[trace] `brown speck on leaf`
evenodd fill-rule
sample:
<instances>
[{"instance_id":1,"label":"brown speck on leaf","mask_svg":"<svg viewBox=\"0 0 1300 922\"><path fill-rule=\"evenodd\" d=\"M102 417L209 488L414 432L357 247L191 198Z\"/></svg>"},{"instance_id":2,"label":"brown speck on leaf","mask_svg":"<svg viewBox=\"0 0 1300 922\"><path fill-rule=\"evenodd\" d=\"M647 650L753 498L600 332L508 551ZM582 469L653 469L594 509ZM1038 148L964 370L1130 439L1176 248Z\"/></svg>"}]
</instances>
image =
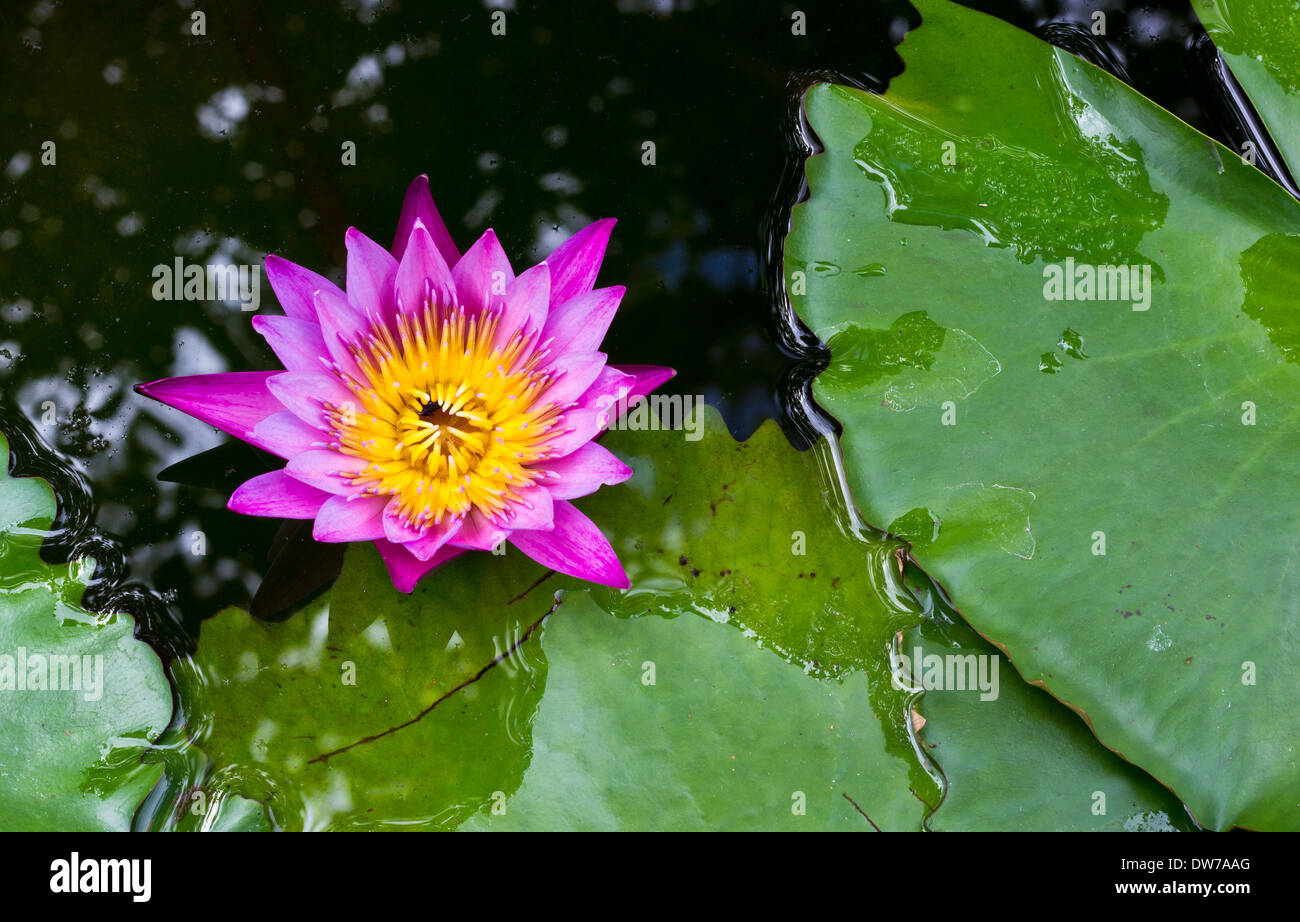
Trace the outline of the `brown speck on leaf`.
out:
<instances>
[{"instance_id":1,"label":"brown speck on leaf","mask_svg":"<svg viewBox=\"0 0 1300 922\"><path fill-rule=\"evenodd\" d=\"M688 565L689 561L685 555L679 555L679 565L684 566Z\"/></svg>"},{"instance_id":2,"label":"brown speck on leaf","mask_svg":"<svg viewBox=\"0 0 1300 922\"><path fill-rule=\"evenodd\" d=\"M1188 656L1185 660L1185 665L1190 665L1193 659L1193 657L1192 656Z\"/></svg>"},{"instance_id":3,"label":"brown speck on leaf","mask_svg":"<svg viewBox=\"0 0 1300 922\"><path fill-rule=\"evenodd\" d=\"M913 731L919 733L926 723L926 719L916 710L912 708L911 716Z\"/></svg>"},{"instance_id":4,"label":"brown speck on leaf","mask_svg":"<svg viewBox=\"0 0 1300 922\"><path fill-rule=\"evenodd\" d=\"M692 568L691 573L693 578L698 577L702 571L697 568Z\"/></svg>"},{"instance_id":5,"label":"brown speck on leaf","mask_svg":"<svg viewBox=\"0 0 1300 922\"><path fill-rule=\"evenodd\" d=\"M669 494L663 501L663 505L667 505L668 502L672 499L674 494Z\"/></svg>"}]
</instances>

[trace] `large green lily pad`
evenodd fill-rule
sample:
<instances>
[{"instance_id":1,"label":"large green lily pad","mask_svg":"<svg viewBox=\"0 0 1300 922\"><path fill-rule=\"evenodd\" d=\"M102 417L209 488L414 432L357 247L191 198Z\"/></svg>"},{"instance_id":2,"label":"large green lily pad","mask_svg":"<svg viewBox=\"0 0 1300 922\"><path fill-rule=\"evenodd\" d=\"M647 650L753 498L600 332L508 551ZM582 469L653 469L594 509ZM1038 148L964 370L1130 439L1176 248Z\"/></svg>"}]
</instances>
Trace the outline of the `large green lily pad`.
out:
<instances>
[{"instance_id":1,"label":"large green lily pad","mask_svg":"<svg viewBox=\"0 0 1300 922\"><path fill-rule=\"evenodd\" d=\"M38 551L56 510L55 498L47 482L34 478L13 478L8 475L9 448L0 435L0 830L126 830L137 804L161 776L161 766L142 764L141 753L168 724L173 702L159 659L147 645L133 638L133 619L123 614L87 612L78 605L93 568L90 560L55 566L42 562Z\"/></svg>"},{"instance_id":2,"label":"large green lily pad","mask_svg":"<svg viewBox=\"0 0 1300 922\"><path fill-rule=\"evenodd\" d=\"M929 579L909 565L908 581L931 615L922 625L904 634L897 651L900 682L924 690L916 708L924 721L918 735L947 780L944 800L926 825L934 831L1189 831L1195 828L1178 798L1144 772L1103 747L1073 713L1041 689L1026 685L1003 655L969 628Z\"/></svg>"},{"instance_id":3,"label":"large green lily pad","mask_svg":"<svg viewBox=\"0 0 1300 922\"><path fill-rule=\"evenodd\" d=\"M701 440L687 440L681 431L614 432L605 441L638 471L632 480L580 503L608 533L634 584L622 593L551 575L517 553L465 555L434 572L408 597L393 590L372 547L350 546L341 578L321 600L281 624L263 624L231 609L204 624L196 656L177 669L185 719L208 765L172 797L183 804L200 788L213 801L241 796L265 804L275 825L286 828L453 828L478 813L477 825L601 828L872 828L917 828L939 791L915 752L908 721L908 694L890 687L887 648L893 633L918 623L920 609L901 582L897 542L855 522L818 453L797 453L772 423L741 444L733 440L711 410Z\"/></svg>"},{"instance_id":4,"label":"large green lily pad","mask_svg":"<svg viewBox=\"0 0 1300 922\"><path fill-rule=\"evenodd\" d=\"M915 557L949 589L966 620L1006 651L1022 674L1080 711L1102 742L1170 786L1205 827L1300 828L1300 713L1295 708L1300 633L1296 557L1299 355L1300 206L1262 174L1098 69L989 17L937 0L920 0L923 22L902 45L907 68L883 97L825 84L807 94L806 112L826 151L808 160L809 201L796 207L787 247L787 280L795 308L834 354L814 394L842 423L850 484L866 516L913 542ZM1070 300L1050 300L1051 265L1132 265L1149 284L1121 299L1088 301L1081 282Z\"/></svg>"}]
</instances>

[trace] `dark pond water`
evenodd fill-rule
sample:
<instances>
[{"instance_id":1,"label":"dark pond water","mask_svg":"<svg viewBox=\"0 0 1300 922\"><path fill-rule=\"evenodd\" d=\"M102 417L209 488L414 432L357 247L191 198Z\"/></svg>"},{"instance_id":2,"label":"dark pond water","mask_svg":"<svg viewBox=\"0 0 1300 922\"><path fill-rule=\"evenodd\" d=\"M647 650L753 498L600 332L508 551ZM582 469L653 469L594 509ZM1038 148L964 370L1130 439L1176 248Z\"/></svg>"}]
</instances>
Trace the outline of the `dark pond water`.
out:
<instances>
[{"instance_id":1,"label":"dark pond water","mask_svg":"<svg viewBox=\"0 0 1300 922\"><path fill-rule=\"evenodd\" d=\"M208 10L204 37L192 36L190 9L174 2L87 7L47 2L7 5L0 18L4 38L0 220L0 427L14 442L15 471L51 478L62 502L50 558L92 554L102 564L89 604L130 608L161 649L183 647L185 631L227 604L247 604L261 577L277 524L229 514L224 490L157 482L158 470L227 441L208 427L162 410L130 392L131 384L168 375L275 367L272 356L237 304L152 300L152 267L173 261L257 263L271 251L342 280L344 232L350 224L387 243L408 181L423 171L461 249L491 225L518 266L541 260L558 241L596 217L620 218L601 282L629 286L622 310L604 347L616 361L667 364L680 370L670 390L706 396L740 438L775 416L798 444L817 428L800 387L816 368L817 347L784 319L780 280L781 243L808 149L797 118L800 93L814 80L832 78L880 89L902 68L894 47L918 17L904 1L775 3L645 0L527 3L390 3L344 0L303 9L278 2L232 3ZM1185 3L970 3L1105 64L1196 127L1232 145L1246 128L1196 50L1199 28ZM237 445L210 459L199 476L227 489L257 457ZM1108 13L1106 37L1087 33L1097 8ZM492 35L492 10L506 10L506 35ZM791 34L794 10L806 14L807 35ZM195 531L206 534L207 554L190 553ZM344 142L356 143L356 165L341 163ZM55 143L56 164L39 162L46 141ZM646 141L655 144L655 164L642 162ZM262 310L276 310L264 283Z\"/></svg>"}]
</instances>

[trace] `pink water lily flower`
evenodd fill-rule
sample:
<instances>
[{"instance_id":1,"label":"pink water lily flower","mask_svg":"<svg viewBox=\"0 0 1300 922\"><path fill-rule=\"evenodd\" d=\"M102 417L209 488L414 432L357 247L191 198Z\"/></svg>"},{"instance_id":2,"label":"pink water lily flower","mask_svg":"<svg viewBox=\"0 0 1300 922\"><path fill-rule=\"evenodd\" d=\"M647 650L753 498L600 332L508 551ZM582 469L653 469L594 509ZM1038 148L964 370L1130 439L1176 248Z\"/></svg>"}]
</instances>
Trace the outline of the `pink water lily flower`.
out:
<instances>
[{"instance_id":1,"label":"pink water lily flower","mask_svg":"<svg viewBox=\"0 0 1300 922\"><path fill-rule=\"evenodd\" d=\"M598 349L624 293L624 287L593 288L614 221L599 220L573 235L544 261L516 276L494 233L488 230L461 256L420 176L408 188L391 253L352 227L347 233L346 292L320 275L273 255L265 258L266 274L286 315L258 315L251 321L286 369L168 378L137 386L137 390L287 460L285 468L252 478L234 491L228 508L247 515L314 520L312 536L322 542L374 541L398 590L409 592L426 572L467 550L493 550L503 539L548 568L593 582L626 589L630 582L606 537L570 500L628 479L633 471L594 440L618 405L647 394L674 374L657 366L612 366Z\"/></svg>"}]
</instances>

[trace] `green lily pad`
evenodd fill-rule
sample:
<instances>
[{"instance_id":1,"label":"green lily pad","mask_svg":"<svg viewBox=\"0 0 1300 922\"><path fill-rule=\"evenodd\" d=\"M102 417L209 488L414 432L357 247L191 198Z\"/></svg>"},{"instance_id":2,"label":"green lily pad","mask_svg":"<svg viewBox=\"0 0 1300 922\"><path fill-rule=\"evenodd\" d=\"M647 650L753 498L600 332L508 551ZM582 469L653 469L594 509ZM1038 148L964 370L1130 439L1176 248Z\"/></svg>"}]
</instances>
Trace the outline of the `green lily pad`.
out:
<instances>
[{"instance_id":1,"label":"green lily pad","mask_svg":"<svg viewBox=\"0 0 1300 922\"><path fill-rule=\"evenodd\" d=\"M924 721L918 735L948 782L943 802L927 824L934 831L1191 831L1195 828L1178 798L1144 772L1105 749L1074 714L1044 691L1024 683L1003 655L965 624L929 580L909 566L908 582L933 614L921 626L905 633L898 649L899 682L923 691L917 709Z\"/></svg>"},{"instance_id":2,"label":"green lily pad","mask_svg":"<svg viewBox=\"0 0 1300 922\"><path fill-rule=\"evenodd\" d=\"M1193 7L1235 76L1246 91L1292 171L1300 168L1300 18L1293 0L1195 0Z\"/></svg>"},{"instance_id":3,"label":"green lily pad","mask_svg":"<svg viewBox=\"0 0 1300 922\"><path fill-rule=\"evenodd\" d=\"M595 828L863 828L917 828L939 788L916 754L908 721L908 694L890 687L887 648L893 633L918 623L921 610L901 582L898 542L855 522L821 452L797 453L773 423L739 444L710 409L698 441L669 430L609 432L604 442L638 471L631 481L580 502L607 532L633 583L624 593L550 574L515 551L467 554L434 571L407 597L392 588L373 547L350 546L340 579L323 598L282 624L262 624L234 609L204 623L196 656L175 669L186 723L208 762L202 771L176 771L176 789L159 816L178 816L198 789L211 801L240 796L264 804L274 825L285 828L455 828L478 813L477 825Z\"/></svg>"},{"instance_id":4,"label":"green lily pad","mask_svg":"<svg viewBox=\"0 0 1300 922\"><path fill-rule=\"evenodd\" d=\"M0 435L0 830L126 830L136 806L161 776L161 766L142 764L141 754L170 721L173 701L159 659L147 645L135 639L133 619L123 614L86 612L79 603L93 568L89 560L54 567L41 560L38 551L56 510L54 493L44 480L8 476L8 442Z\"/></svg>"},{"instance_id":5,"label":"green lily pad","mask_svg":"<svg viewBox=\"0 0 1300 922\"><path fill-rule=\"evenodd\" d=\"M826 151L808 160L809 201L796 207L787 246L787 282L796 311L825 342L853 345L815 387L816 399L841 421L850 485L866 516L914 543L916 558L945 586L968 621L1007 652L1021 674L1078 710L1102 742L1173 789L1204 827L1300 828L1300 713L1294 708L1300 641L1300 567L1295 567L1295 459L1300 453L1297 283L1300 279L1300 206L1272 181L1105 73L994 19L939 0L919 0L923 23L901 46L907 68L883 96L825 84L809 91L805 109ZM823 270L868 263L886 267L872 276ZM1134 272L1092 274L1081 267L1132 266ZM1055 280L1069 271L1069 301Z\"/></svg>"}]
</instances>

